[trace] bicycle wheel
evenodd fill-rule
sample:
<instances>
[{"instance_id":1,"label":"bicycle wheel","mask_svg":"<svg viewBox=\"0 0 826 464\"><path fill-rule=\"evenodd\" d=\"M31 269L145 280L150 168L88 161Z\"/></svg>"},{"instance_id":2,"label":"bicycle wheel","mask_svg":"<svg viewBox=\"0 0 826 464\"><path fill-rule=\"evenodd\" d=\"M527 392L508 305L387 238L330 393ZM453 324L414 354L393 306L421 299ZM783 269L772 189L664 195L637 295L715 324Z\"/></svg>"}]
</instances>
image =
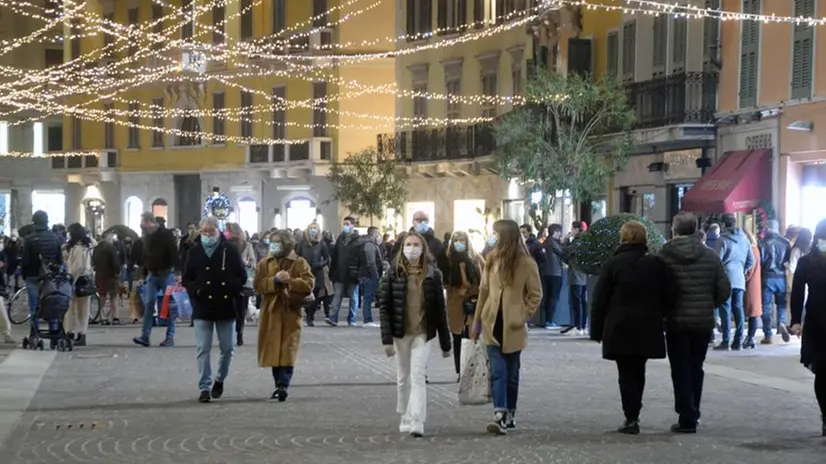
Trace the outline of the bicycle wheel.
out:
<instances>
[{"instance_id":1,"label":"bicycle wheel","mask_svg":"<svg viewBox=\"0 0 826 464\"><path fill-rule=\"evenodd\" d=\"M7 312L11 323L17 325L23 324L27 322L32 318L29 309L29 305L27 288L24 286L13 295L9 301Z\"/></svg>"},{"instance_id":2,"label":"bicycle wheel","mask_svg":"<svg viewBox=\"0 0 826 464\"><path fill-rule=\"evenodd\" d=\"M98 293L94 293L90 298L89 324L96 324L100 323L101 319L102 311L102 306L100 297Z\"/></svg>"}]
</instances>

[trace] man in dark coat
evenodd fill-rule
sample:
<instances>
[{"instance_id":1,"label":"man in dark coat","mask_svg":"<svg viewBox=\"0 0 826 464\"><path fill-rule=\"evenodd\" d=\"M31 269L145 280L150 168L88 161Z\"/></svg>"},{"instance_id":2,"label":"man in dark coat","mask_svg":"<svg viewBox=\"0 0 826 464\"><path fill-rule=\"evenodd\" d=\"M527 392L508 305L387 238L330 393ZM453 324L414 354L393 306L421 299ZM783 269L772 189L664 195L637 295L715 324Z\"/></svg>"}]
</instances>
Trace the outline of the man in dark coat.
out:
<instances>
[{"instance_id":1,"label":"man in dark coat","mask_svg":"<svg viewBox=\"0 0 826 464\"><path fill-rule=\"evenodd\" d=\"M354 326L356 322L357 309L359 300L359 287L357 279L352 277L348 268L350 259L350 254L356 252L355 247L359 232L355 230L355 221L354 217L346 216L343 221L342 231L331 250L330 277L333 283L334 291L334 297L330 313L324 321L331 326L337 326L342 303L345 297L349 299L348 325Z\"/></svg>"},{"instance_id":2,"label":"man in dark coat","mask_svg":"<svg viewBox=\"0 0 826 464\"><path fill-rule=\"evenodd\" d=\"M92 266L95 272L95 276L98 289L100 296L101 304L105 303L108 296L109 306L109 313L101 323L114 323L117 319L116 309L121 268L120 253L114 242L114 234L109 232L97 245L94 249L92 256Z\"/></svg>"},{"instance_id":3,"label":"man in dark coat","mask_svg":"<svg viewBox=\"0 0 826 464\"><path fill-rule=\"evenodd\" d=\"M145 232L142 238L141 255L142 265L146 272L145 287L145 293L146 297L142 331L141 336L133 339L134 343L145 347L150 345L150 336L154 321L156 304L158 294L163 295L168 286L174 285L175 281L174 269L178 254L177 242L172 232L161 225L157 218L147 212L142 215L141 229ZM174 346L175 324L171 317L168 322L166 338L159 346L166 347Z\"/></svg>"},{"instance_id":4,"label":"man in dark coat","mask_svg":"<svg viewBox=\"0 0 826 464\"><path fill-rule=\"evenodd\" d=\"M237 312L235 305L247 279L247 274L239 251L218 230L218 221L213 217L208 217L202 222L200 237L189 250L182 276L182 282L188 293L193 306L193 314L199 379L198 384L200 392L199 401L205 403L222 396L234 349L233 341ZM213 332L217 333L219 343L220 357L217 375L213 380L210 358Z\"/></svg>"},{"instance_id":5,"label":"man in dark coat","mask_svg":"<svg viewBox=\"0 0 826 464\"><path fill-rule=\"evenodd\" d=\"M714 310L728 300L731 293L731 284L716 252L705 246L695 237L697 219L692 213L681 213L674 217L672 224L673 238L663 246L660 256L674 273L678 290L673 310L665 316L667 352L671 367L676 409L679 416L679 422L673 425L671 430L676 433L695 433L700 416L700 401L702 394L704 374L703 367L709 344L709 333L714 326Z\"/></svg>"},{"instance_id":6,"label":"man in dark coat","mask_svg":"<svg viewBox=\"0 0 826 464\"><path fill-rule=\"evenodd\" d=\"M542 253L544 261L544 265L540 267L540 272L543 288L543 298L540 308L544 315L541 319L547 329L554 329L559 327L555 320L555 316L562 289L563 279L563 270L562 261L564 254L560 240L562 236L562 226L559 224L551 224L548 228L548 235L545 241L542 245Z\"/></svg>"},{"instance_id":7,"label":"man in dark coat","mask_svg":"<svg viewBox=\"0 0 826 464\"><path fill-rule=\"evenodd\" d=\"M39 302L38 293L40 285L40 279L43 275L44 270L50 267L54 267L63 265L61 246L63 242L56 234L49 230L48 223L48 214L44 211L40 210L35 212L32 220L35 231L23 238L23 247L21 261L21 268L22 276L26 280L29 308L31 316L31 325L32 331L37 330L38 324L36 314ZM57 327L51 327L52 331Z\"/></svg>"}]
</instances>

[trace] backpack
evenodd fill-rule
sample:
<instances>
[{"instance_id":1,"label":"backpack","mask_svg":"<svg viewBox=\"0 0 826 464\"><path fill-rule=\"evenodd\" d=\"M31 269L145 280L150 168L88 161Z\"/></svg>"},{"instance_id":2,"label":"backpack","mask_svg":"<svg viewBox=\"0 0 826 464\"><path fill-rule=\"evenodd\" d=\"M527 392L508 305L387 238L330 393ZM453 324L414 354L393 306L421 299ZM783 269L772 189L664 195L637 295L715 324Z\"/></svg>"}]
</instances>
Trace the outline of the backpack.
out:
<instances>
[{"instance_id":1,"label":"backpack","mask_svg":"<svg viewBox=\"0 0 826 464\"><path fill-rule=\"evenodd\" d=\"M359 273L362 266L363 256L364 255L363 250L364 242L360 241L358 237L354 237L345 247L346 265L346 277L349 283L358 283L360 275Z\"/></svg>"},{"instance_id":2,"label":"backpack","mask_svg":"<svg viewBox=\"0 0 826 464\"><path fill-rule=\"evenodd\" d=\"M69 308L73 293L72 276L64 272L52 272L45 275L42 279L39 290L39 317L47 320L54 319L62 319Z\"/></svg>"}]
</instances>

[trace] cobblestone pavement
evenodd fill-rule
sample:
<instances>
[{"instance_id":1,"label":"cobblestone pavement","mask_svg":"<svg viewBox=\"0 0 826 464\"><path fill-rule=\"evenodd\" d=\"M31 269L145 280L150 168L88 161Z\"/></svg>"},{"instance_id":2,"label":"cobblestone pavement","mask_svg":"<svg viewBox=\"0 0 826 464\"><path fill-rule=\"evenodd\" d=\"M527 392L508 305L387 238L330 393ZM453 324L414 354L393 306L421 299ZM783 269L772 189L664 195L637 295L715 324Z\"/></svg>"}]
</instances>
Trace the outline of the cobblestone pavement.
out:
<instances>
[{"instance_id":1,"label":"cobblestone pavement","mask_svg":"<svg viewBox=\"0 0 826 464\"><path fill-rule=\"evenodd\" d=\"M177 348L139 348L130 343L138 327L93 328L89 336L90 346L55 356L30 404L0 447L0 462L7 464L42 463L232 463L429 463L548 463L603 464L614 463L657 464L750 462L755 463L813 464L823 462L826 440L819 437L820 425L810 377L797 362L797 345L764 347L749 353L712 353L708 365L702 427L698 435L678 437L667 432L675 418L667 365L664 361L650 362L643 418L644 434L633 437L612 433L622 418L614 365L600 359L600 347L583 339L554 336L540 330L532 332L529 347L524 354L518 430L503 438L484 434L490 407L461 407L457 404L452 359L442 359L434 348L429 365L428 416L424 438L417 439L397 433L393 360L385 358L375 328L307 328L290 398L282 404L267 400L273 386L269 372L256 367L255 327L248 328L249 345L237 349L224 399L206 405L198 403L192 329L180 327ZM15 407L5 400L0 387L0 410ZM157 345L162 334L156 329L152 342Z\"/></svg>"}]
</instances>

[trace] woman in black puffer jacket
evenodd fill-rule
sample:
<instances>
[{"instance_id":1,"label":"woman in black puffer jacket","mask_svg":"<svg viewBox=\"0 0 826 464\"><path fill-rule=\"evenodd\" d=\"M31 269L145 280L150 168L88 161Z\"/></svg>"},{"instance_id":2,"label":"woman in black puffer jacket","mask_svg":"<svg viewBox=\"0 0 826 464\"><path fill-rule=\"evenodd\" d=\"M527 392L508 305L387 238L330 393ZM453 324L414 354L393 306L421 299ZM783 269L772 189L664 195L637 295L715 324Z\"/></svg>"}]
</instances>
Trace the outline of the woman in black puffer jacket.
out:
<instances>
[{"instance_id":1,"label":"woman in black puffer jacket","mask_svg":"<svg viewBox=\"0 0 826 464\"><path fill-rule=\"evenodd\" d=\"M386 354L391 357L397 354L397 387L398 391L397 410L402 416L399 431L418 437L422 436L426 412L426 367L429 349L427 342L437 336L444 357L449 357L451 350L451 336L448 329L442 276L428 250L427 243L419 233L410 232L404 239L401 251L395 259L395 267L388 272L379 285L378 302L380 312L382 341Z\"/></svg>"}]
</instances>

